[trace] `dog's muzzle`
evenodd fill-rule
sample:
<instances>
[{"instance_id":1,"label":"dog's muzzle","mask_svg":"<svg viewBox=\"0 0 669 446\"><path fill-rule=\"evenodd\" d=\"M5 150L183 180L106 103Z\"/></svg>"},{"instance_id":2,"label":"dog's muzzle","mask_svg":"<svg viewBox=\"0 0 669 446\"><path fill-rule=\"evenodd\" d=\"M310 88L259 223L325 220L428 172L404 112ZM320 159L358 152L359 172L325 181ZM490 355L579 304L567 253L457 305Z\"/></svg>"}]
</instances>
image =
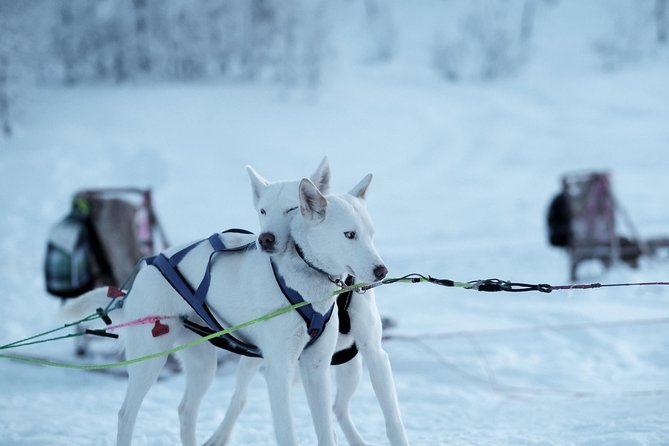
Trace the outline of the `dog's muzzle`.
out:
<instances>
[{"instance_id":1,"label":"dog's muzzle","mask_svg":"<svg viewBox=\"0 0 669 446\"><path fill-rule=\"evenodd\" d=\"M270 232L264 232L259 235L258 240L261 249L265 252L269 253L273 253L275 250L276 238L274 234Z\"/></svg>"}]
</instances>

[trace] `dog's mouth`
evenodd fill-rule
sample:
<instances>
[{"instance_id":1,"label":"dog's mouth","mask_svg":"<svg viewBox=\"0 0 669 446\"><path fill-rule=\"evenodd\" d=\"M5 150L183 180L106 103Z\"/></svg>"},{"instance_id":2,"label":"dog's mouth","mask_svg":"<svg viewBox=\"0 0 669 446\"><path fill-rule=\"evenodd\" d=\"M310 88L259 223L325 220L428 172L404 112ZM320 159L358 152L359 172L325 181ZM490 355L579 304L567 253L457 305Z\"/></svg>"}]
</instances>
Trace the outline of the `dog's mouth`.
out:
<instances>
[{"instance_id":1,"label":"dog's mouth","mask_svg":"<svg viewBox=\"0 0 669 446\"><path fill-rule=\"evenodd\" d=\"M277 249L275 248L271 248L263 247L261 246L260 250L268 254L273 254L277 252Z\"/></svg>"}]
</instances>

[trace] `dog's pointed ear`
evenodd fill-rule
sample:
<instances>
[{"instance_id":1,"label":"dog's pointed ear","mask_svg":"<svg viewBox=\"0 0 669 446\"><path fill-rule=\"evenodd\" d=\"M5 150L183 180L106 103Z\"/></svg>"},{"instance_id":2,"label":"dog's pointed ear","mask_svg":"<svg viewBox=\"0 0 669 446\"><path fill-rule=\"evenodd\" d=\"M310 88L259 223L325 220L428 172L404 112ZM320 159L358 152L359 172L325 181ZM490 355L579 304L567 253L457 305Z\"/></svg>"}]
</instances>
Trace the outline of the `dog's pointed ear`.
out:
<instances>
[{"instance_id":1,"label":"dog's pointed ear","mask_svg":"<svg viewBox=\"0 0 669 446\"><path fill-rule=\"evenodd\" d=\"M372 173L368 173L349 193L349 194L364 200L366 196L369 186L373 177Z\"/></svg>"},{"instance_id":2,"label":"dog's pointed ear","mask_svg":"<svg viewBox=\"0 0 669 446\"><path fill-rule=\"evenodd\" d=\"M331 177L331 171L328 158L329 157L325 156L314 173L309 177L314 184L319 190L323 194L327 194L329 193Z\"/></svg>"},{"instance_id":3,"label":"dog's pointed ear","mask_svg":"<svg viewBox=\"0 0 669 446\"><path fill-rule=\"evenodd\" d=\"M316 223L320 222L324 219L327 205L327 200L325 197L312 182L310 179L304 178L300 181L299 190L299 200L301 213L306 220Z\"/></svg>"},{"instance_id":4,"label":"dog's pointed ear","mask_svg":"<svg viewBox=\"0 0 669 446\"><path fill-rule=\"evenodd\" d=\"M256 205L264 189L269 185L269 181L264 178L257 173L251 166L247 165L246 170L249 176L251 181L254 203Z\"/></svg>"}]
</instances>

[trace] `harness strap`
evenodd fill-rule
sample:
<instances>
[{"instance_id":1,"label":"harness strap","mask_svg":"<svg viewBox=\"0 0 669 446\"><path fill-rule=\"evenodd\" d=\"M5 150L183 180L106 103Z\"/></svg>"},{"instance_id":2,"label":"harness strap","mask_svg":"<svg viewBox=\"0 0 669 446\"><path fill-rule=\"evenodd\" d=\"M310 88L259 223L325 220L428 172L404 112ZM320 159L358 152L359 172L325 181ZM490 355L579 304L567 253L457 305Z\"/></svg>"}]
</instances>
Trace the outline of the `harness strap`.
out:
<instances>
[{"instance_id":1,"label":"harness strap","mask_svg":"<svg viewBox=\"0 0 669 446\"><path fill-rule=\"evenodd\" d=\"M156 267L175 290L183 297L194 296L194 291L190 285L176 268L177 267L170 262L170 259L163 254L159 254L155 256L147 258L146 261L148 265ZM191 298L186 298L187 302L191 305L197 313L199 308L195 308L194 303Z\"/></svg>"},{"instance_id":2,"label":"harness strap","mask_svg":"<svg viewBox=\"0 0 669 446\"><path fill-rule=\"evenodd\" d=\"M255 242L233 248L226 248L217 233L207 239L196 242L179 251L170 257L161 254L146 259L147 264L156 267L170 284L205 322L213 330L205 334L224 330L211 311L206 302L206 298L211 280L211 266L213 256L220 252L231 252L245 250L255 246ZM209 241L214 250L210 255L203 279L195 291L179 271L177 267L179 263L188 253L205 240ZM259 348L240 340L229 334L224 334L219 338L215 338L209 341L213 344L230 351L248 356L257 357L262 356ZM192 331L202 335L206 328L185 320L184 325ZM247 233L242 230L233 229L224 232L230 232Z\"/></svg>"},{"instance_id":3,"label":"harness strap","mask_svg":"<svg viewBox=\"0 0 669 446\"><path fill-rule=\"evenodd\" d=\"M258 348L252 344L246 343L231 336L222 335L211 339L209 341L212 345L234 353L246 356L262 358L262 354ZM187 319L183 319L184 326L200 336L205 337L210 335L216 332L209 327L203 326L195 323Z\"/></svg>"},{"instance_id":4,"label":"harness strap","mask_svg":"<svg viewBox=\"0 0 669 446\"><path fill-rule=\"evenodd\" d=\"M309 304L296 309L307 325L308 334L311 338L305 347L306 348L313 344L319 338L323 331L332 314L335 304L333 303L329 310L324 314L319 313L313 309L313 305ZM298 292L287 285L284 278L280 275L274 262L270 258L270 261L275 278L282 292L288 301L292 304L304 302L304 300Z\"/></svg>"},{"instance_id":5,"label":"harness strap","mask_svg":"<svg viewBox=\"0 0 669 446\"><path fill-rule=\"evenodd\" d=\"M339 333L343 334L347 334L350 332L351 326L350 316L348 312L348 307L349 307L353 291L350 290L347 292L339 295L336 302L337 304L339 320ZM345 281L345 285L350 287L354 282L354 277L348 276Z\"/></svg>"},{"instance_id":6,"label":"harness strap","mask_svg":"<svg viewBox=\"0 0 669 446\"><path fill-rule=\"evenodd\" d=\"M199 241L195 242L185 248L182 249L174 254L169 258L169 262L171 266L176 267L186 255L192 251L196 247L200 245L204 240Z\"/></svg>"}]
</instances>

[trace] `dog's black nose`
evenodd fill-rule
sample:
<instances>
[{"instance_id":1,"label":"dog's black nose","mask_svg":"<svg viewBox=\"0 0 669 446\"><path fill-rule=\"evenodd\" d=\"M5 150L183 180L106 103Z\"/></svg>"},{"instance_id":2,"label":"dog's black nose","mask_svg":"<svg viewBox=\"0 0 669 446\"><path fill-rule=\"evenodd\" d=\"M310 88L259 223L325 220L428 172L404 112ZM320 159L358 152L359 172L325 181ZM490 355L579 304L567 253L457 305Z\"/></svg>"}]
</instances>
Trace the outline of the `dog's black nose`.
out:
<instances>
[{"instance_id":1,"label":"dog's black nose","mask_svg":"<svg viewBox=\"0 0 669 446\"><path fill-rule=\"evenodd\" d=\"M258 240L259 243L262 249L265 250L270 251L274 249L275 242L276 240L274 234L270 232L264 232L259 235Z\"/></svg>"},{"instance_id":2,"label":"dog's black nose","mask_svg":"<svg viewBox=\"0 0 669 446\"><path fill-rule=\"evenodd\" d=\"M377 265L374 270L373 272L376 278L376 280L381 280L385 278L388 272L387 268L383 265Z\"/></svg>"}]
</instances>

